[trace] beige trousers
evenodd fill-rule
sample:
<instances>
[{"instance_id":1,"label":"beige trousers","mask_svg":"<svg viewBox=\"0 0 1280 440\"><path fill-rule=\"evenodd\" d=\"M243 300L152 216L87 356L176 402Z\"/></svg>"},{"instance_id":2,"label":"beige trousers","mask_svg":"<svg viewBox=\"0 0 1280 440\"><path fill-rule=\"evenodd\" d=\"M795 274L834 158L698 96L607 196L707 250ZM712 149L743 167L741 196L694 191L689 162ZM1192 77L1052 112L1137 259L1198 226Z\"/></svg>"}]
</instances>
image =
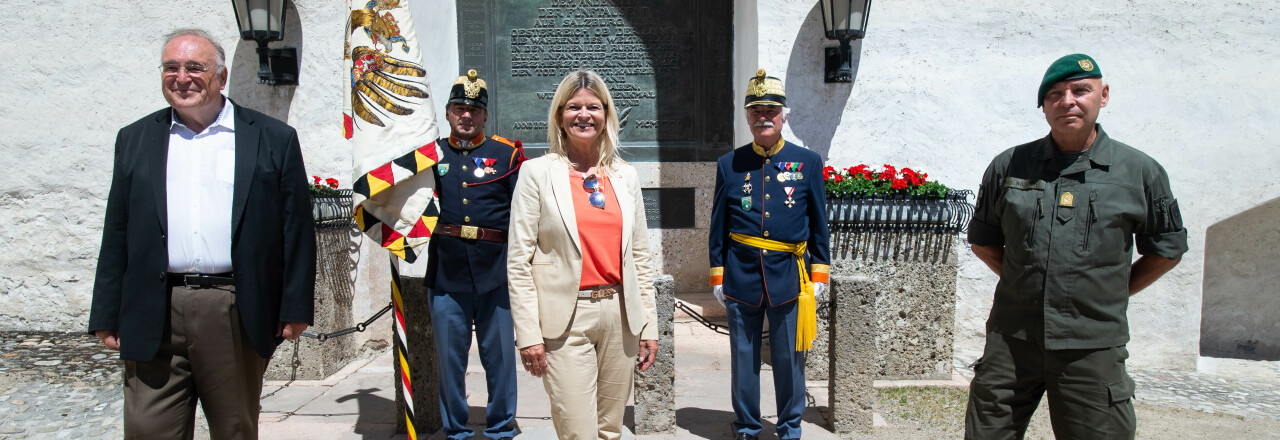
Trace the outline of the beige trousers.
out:
<instances>
[{"instance_id":1,"label":"beige trousers","mask_svg":"<svg viewBox=\"0 0 1280 440\"><path fill-rule=\"evenodd\" d=\"M630 334L623 321L621 295L598 300L579 299L567 334L560 338L545 340L548 371L544 378L544 386L549 396L553 420L559 439L620 439L625 411L632 387L639 336Z\"/></svg>"},{"instance_id":2,"label":"beige trousers","mask_svg":"<svg viewBox=\"0 0 1280 440\"><path fill-rule=\"evenodd\" d=\"M242 330L232 288L228 286L205 289L172 288L169 325L155 358L150 361L125 361L124 432L126 439L193 439L196 403L200 402L207 419L212 439L256 439L263 376L268 361L257 354Z\"/></svg>"}]
</instances>

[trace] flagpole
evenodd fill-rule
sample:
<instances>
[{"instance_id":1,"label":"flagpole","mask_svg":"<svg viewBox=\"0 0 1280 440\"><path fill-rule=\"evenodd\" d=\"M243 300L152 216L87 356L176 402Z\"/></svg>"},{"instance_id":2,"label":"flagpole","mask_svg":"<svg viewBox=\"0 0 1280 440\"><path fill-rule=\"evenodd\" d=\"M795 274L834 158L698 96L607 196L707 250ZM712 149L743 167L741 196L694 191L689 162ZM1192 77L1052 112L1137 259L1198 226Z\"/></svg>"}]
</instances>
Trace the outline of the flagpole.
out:
<instances>
[{"instance_id":1,"label":"flagpole","mask_svg":"<svg viewBox=\"0 0 1280 440\"><path fill-rule=\"evenodd\" d=\"M407 325L405 321L405 303L403 299L401 278L398 270L397 257L392 254L389 259L391 271L391 287L394 317L394 342L393 340L395 358L396 378L402 390L405 404L404 409L405 424L409 440L417 440L416 429L416 420L408 350Z\"/></svg>"}]
</instances>

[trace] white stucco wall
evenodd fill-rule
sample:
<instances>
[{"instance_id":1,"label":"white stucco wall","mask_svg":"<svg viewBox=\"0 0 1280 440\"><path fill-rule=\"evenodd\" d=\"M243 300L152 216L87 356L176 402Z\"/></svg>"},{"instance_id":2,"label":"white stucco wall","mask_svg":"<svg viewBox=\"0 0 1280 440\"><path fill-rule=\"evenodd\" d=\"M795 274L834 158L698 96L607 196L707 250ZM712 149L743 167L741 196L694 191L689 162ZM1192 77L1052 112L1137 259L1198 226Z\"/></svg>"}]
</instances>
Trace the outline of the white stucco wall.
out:
<instances>
[{"instance_id":1,"label":"white stucco wall","mask_svg":"<svg viewBox=\"0 0 1280 440\"><path fill-rule=\"evenodd\" d=\"M850 85L822 83L822 47L836 45L823 37L816 0L746 0L735 14L735 97L757 65L785 81L793 111L786 136L827 154L831 165L888 164L917 168L954 187L974 189L989 159L1005 148L1043 136L1048 128L1033 101L1040 76L1051 61L1066 53L1085 52L1095 57L1111 85L1111 101L1099 120L1111 135L1152 155L1168 169L1191 236L1191 251L1171 274L1134 298L1130 311L1132 365L1194 368L1198 346L1204 240L1207 226L1280 196L1280 155L1274 153L1280 134L1269 127L1280 91L1269 79L1280 67L1280 31L1275 4L1141 0L1111 4L978 0L881 0L873 3L867 39L855 44L856 81ZM87 317L115 133L119 128L165 105L158 89L159 32L193 25L211 30L227 48L233 77L228 93L234 100L282 118L299 130L309 173L350 180L350 147L341 136L343 2L301 1L288 26L288 45L299 47L302 64L299 87L257 85L254 44L238 40L230 6L222 2L151 2L144 5L74 0L48 4L0 1L0 52L10 61L0 66L7 85L0 89L0 190L0 329L83 330ZM417 13L432 92L441 99L458 71L454 1L431 0L428 14ZM957 350L978 352L995 278L977 260L962 252L957 311ZM373 309L385 304L385 292L385 252L362 253L357 292L366 295L357 306ZM740 113L734 122L738 140L744 142Z\"/></svg>"},{"instance_id":2,"label":"white stucco wall","mask_svg":"<svg viewBox=\"0 0 1280 440\"><path fill-rule=\"evenodd\" d=\"M199 27L210 31L226 49L230 80L225 93L237 102L280 118L298 130L308 174L335 177L349 187L351 172L350 148L341 130L342 34L346 14L344 2L301 2L286 15L286 42L271 45L298 47L301 61L299 85L275 87L257 84L256 43L240 41L229 2L150 2L143 4L76 0L45 4L0 1L0 53L10 60L0 70L8 82L0 91L0 166L0 244L0 328L82 332L86 327L106 199L111 173L114 140L118 129L165 106L158 72L163 34L180 27ZM357 256L361 270L355 274L358 295L352 307L360 320L388 302L385 252L375 248L371 257L368 240L359 240L364 250ZM367 341L370 331L356 336Z\"/></svg>"},{"instance_id":3,"label":"white stucco wall","mask_svg":"<svg viewBox=\"0 0 1280 440\"><path fill-rule=\"evenodd\" d=\"M1132 365L1194 369L1198 351L1204 240L1207 226L1280 196L1280 154L1274 153L1280 134L1266 122L1276 119L1280 90L1270 78L1280 65L1280 30L1276 6L1268 3L1145 1L1064 4L1040 0L1026 1L884 0L873 2L867 38L855 46L856 80L851 86L822 84L822 47L836 44L823 38L819 7L815 1L759 1L760 65L784 78L793 109L789 135L820 151L829 148L830 165L887 164L917 168L954 187L975 190L986 164L1001 150L1046 135L1048 126L1034 103L1039 80L1048 64L1061 55L1083 51L1095 57L1111 87L1111 100L1099 120L1111 136L1153 155L1168 171L1189 232L1191 250L1175 270L1130 301ZM956 349L980 355L983 330L996 277L968 253L962 253L957 310Z\"/></svg>"}]
</instances>

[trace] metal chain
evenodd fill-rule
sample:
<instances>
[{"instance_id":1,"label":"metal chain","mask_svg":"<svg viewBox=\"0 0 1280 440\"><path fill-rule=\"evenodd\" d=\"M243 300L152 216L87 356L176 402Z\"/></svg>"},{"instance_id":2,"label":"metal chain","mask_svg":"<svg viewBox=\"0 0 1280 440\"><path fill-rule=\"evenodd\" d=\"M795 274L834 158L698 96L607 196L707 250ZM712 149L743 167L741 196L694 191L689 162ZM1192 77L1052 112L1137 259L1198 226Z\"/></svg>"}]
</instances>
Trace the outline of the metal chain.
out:
<instances>
[{"instance_id":1,"label":"metal chain","mask_svg":"<svg viewBox=\"0 0 1280 440\"><path fill-rule=\"evenodd\" d=\"M315 339L320 342L324 342L331 338L342 336L357 332L364 332L368 326L392 309L393 304L389 303L388 305L365 321L358 324L356 326L328 333L320 332L315 332L308 330L304 331L301 336Z\"/></svg>"}]
</instances>

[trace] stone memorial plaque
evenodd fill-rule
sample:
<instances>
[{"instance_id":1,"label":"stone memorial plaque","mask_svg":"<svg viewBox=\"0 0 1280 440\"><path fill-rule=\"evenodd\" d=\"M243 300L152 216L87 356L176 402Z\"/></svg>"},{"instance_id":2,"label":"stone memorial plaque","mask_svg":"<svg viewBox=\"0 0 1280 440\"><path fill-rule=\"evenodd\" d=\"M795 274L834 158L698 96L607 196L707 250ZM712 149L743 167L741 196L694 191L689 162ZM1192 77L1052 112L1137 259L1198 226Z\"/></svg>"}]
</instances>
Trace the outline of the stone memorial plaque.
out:
<instances>
[{"instance_id":1,"label":"stone memorial plaque","mask_svg":"<svg viewBox=\"0 0 1280 440\"><path fill-rule=\"evenodd\" d=\"M545 152L548 114L558 82L568 73L581 67L599 72L608 85L619 114L624 159L644 161L712 161L732 149L733 108L740 101L734 98L731 74L733 1L727 0L458 0L460 70L475 68L487 80L490 92L488 132L523 141L530 158Z\"/></svg>"},{"instance_id":2,"label":"stone memorial plaque","mask_svg":"<svg viewBox=\"0 0 1280 440\"><path fill-rule=\"evenodd\" d=\"M694 203L695 188L642 188L642 195L646 218L647 227L651 229L683 229L694 228L696 211Z\"/></svg>"}]
</instances>

